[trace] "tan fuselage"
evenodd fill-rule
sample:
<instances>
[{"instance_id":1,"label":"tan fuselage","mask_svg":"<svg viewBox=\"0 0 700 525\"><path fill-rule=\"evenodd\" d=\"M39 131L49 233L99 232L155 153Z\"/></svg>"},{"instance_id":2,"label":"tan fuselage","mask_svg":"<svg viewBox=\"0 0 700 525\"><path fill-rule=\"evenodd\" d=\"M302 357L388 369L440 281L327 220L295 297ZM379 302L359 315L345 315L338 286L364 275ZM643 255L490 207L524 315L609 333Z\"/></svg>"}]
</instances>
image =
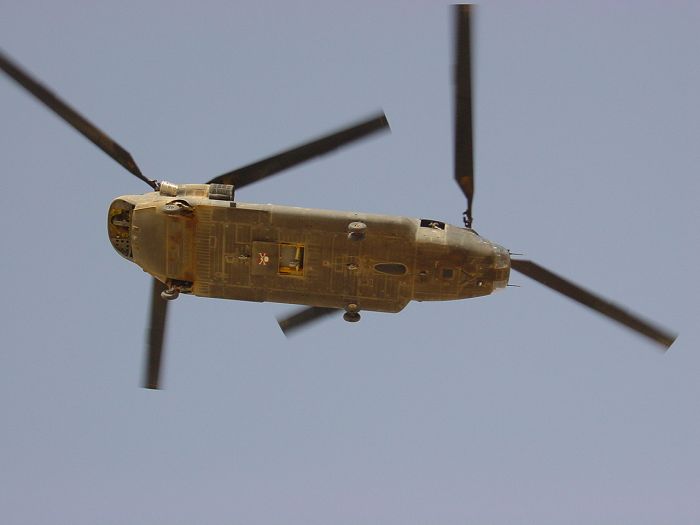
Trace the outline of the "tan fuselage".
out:
<instances>
[{"instance_id":1,"label":"tan fuselage","mask_svg":"<svg viewBox=\"0 0 700 525\"><path fill-rule=\"evenodd\" d=\"M117 198L110 207L108 226L110 238L118 252L164 283L173 283L196 296L253 301L266 301L338 308L355 303L360 310L399 312L411 300L452 300L487 295L507 284L510 267L508 251L469 230L435 221L361 213L332 211L265 204L241 203L212 194L208 184L170 186L164 191ZM351 223L364 225L361 233L353 233Z\"/></svg>"}]
</instances>

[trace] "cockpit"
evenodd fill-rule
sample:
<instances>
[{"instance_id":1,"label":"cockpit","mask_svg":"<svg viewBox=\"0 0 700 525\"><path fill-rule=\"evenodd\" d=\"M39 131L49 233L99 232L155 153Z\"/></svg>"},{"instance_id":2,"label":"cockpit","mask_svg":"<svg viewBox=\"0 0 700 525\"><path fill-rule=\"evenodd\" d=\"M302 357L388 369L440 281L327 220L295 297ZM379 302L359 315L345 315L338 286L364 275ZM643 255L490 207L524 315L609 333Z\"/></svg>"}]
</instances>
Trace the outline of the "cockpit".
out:
<instances>
[{"instance_id":1,"label":"cockpit","mask_svg":"<svg viewBox=\"0 0 700 525\"><path fill-rule=\"evenodd\" d=\"M130 236L130 231L132 215L134 205L122 199L115 199L110 206L108 214L108 234L111 242L116 251L124 257L130 260L132 259L132 252Z\"/></svg>"}]
</instances>

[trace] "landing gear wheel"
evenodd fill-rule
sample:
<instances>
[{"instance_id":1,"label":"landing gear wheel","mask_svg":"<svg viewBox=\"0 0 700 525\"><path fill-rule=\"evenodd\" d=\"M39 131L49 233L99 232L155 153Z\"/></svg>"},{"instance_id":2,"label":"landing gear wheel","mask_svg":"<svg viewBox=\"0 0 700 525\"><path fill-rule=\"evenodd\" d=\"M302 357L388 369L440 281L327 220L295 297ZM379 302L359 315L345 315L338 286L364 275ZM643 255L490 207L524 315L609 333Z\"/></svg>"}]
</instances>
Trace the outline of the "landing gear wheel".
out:
<instances>
[{"instance_id":1,"label":"landing gear wheel","mask_svg":"<svg viewBox=\"0 0 700 525\"><path fill-rule=\"evenodd\" d=\"M177 288L169 288L167 289L162 291L161 293L161 297L162 299L167 301L177 299L181 291Z\"/></svg>"},{"instance_id":2,"label":"landing gear wheel","mask_svg":"<svg viewBox=\"0 0 700 525\"><path fill-rule=\"evenodd\" d=\"M361 317L361 315L357 312L345 312L343 315L343 319L347 322L356 322L360 321Z\"/></svg>"},{"instance_id":3,"label":"landing gear wheel","mask_svg":"<svg viewBox=\"0 0 700 525\"><path fill-rule=\"evenodd\" d=\"M348 226L348 239L358 241L364 239L367 226L364 222L351 222Z\"/></svg>"},{"instance_id":4,"label":"landing gear wheel","mask_svg":"<svg viewBox=\"0 0 700 525\"><path fill-rule=\"evenodd\" d=\"M348 303L345 308L346 312L343 315L343 319L347 322L358 322L361 317L359 313L359 308L358 304L354 303Z\"/></svg>"}]
</instances>

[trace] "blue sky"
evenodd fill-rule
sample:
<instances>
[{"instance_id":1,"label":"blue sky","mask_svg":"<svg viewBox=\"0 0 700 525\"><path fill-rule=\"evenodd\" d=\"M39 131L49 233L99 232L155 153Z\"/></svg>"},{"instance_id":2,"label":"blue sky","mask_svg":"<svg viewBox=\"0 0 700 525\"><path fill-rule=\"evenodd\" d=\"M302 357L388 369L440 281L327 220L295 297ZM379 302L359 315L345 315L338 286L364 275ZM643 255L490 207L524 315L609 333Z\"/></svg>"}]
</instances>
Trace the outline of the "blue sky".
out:
<instances>
[{"instance_id":1,"label":"blue sky","mask_svg":"<svg viewBox=\"0 0 700 525\"><path fill-rule=\"evenodd\" d=\"M171 308L163 392L140 390L149 278L113 252L106 235L105 214L112 197L148 189L4 77L0 78L0 143L4 188L0 218L3 224L0 377L0 514L8 524L266 523L446 523L696 523L700 516L700 410L698 302L698 180L700 7L694 2L502 2L481 3L476 28L476 173L475 228L483 235L680 332L680 337L668 353L517 274L506 292L464 302L411 304L400 315L366 314L358 325L329 320L293 339L284 339L274 319L290 307L181 297ZM383 109L393 131L239 192L240 200L435 218L459 224L464 199L452 179L449 9L441 2L144 2L0 1L0 46L130 151L147 177L196 183Z\"/></svg>"}]
</instances>

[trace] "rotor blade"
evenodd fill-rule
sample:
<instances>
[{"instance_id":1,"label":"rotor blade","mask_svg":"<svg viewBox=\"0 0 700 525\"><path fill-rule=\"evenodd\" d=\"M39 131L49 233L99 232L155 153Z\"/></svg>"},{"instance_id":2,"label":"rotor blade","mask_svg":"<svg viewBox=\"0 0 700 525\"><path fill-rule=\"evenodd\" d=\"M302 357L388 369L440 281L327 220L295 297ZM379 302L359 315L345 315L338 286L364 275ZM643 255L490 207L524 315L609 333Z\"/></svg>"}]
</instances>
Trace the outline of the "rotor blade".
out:
<instances>
[{"instance_id":1,"label":"rotor blade","mask_svg":"<svg viewBox=\"0 0 700 525\"><path fill-rule=\"evenodd\" d=\"M156 183L144 176L129 153L115 141L83 117L25 71L0 51L0 68L12 78L78 131L134 175L156 190Z\"/></svg>"},{"instance_id":2,"label":"rotor blade","mask_svg":"<svg viewBox=\"0 0 700 525\"><path fill-rule=\"evenodd\" d=\"M168 301L161 298L161 292L166 289L165 285L153 278L151 300L151 309L148 330L146 364L143 387L150 389L158 389L161 367Z\"/></svg>"},{"instance_id":3,"label":"rotor blade","mask_svg":"<svg viewBox=\"0 0 700 525\"><path fill-rule=\"evenodd\" d=\"M467 208L465 212L465 224L470 228L472 220L472 207L474 192L474 178L472 96L471 34L471 5L454 5L455 31L454 39L455 43L454 57L455 63L454 93L455 97L454 109L455 113L454 124L454 173L456 181L467 199Z\"/></svg>"},{"instance_id":4,"label":"rotor blade","mask_svg":"<svg viewBox=\"0 0 700 525\"><path fill-rule=\"evenodd\" d=\"M284 334L288 336L294 331L329 315L342 312L342 310L334 308L318 307L308 307L297 311L297 312L283 319L278 319L278 323Z\"/></svg>"},{"instance_id":5,"label":"rotor blade","mask_svg":"<svg viewBox=\"0 0 700 525\"><path fill-rule=\"evenodd\" d=\"M233 184L237 189L275 174L318 156L326 154L338 148L365 137L380 130L389 129L389 125L384 112L364 121L326 136L317 139L307 143L221 175L213 179L208 183Z\"/></svg>"},{"instance_id":6,"label":"rotor blade","mask_svg":"<svg viewBox=\"0 0 700 525\"><path fill-rule=\"evenodd\" d=\"M666 348L670 347L678 335L672 333L647 321L636 315L600 297L557 275L530 260L511 260L511 268L570 298L627 327L655 341Z\"/></svg>"}]
</instances>

